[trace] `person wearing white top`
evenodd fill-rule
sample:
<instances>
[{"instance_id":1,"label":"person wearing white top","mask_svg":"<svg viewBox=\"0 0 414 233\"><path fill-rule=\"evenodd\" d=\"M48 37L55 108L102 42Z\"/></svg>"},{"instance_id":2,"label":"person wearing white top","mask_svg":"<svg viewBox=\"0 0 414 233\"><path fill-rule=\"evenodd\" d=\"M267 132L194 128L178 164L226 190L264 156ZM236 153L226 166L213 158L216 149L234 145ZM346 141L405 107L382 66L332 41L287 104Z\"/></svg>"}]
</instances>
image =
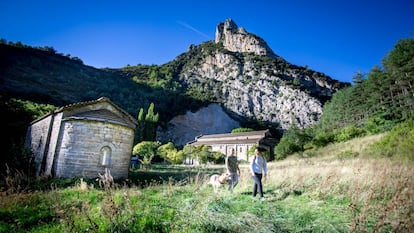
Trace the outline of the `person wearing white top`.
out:
<instances>
[{"instance_id":1,"label":"person wearing white top","mask_svg":"<svg viewBox=\"0 0 414 233\"><path fill-rule=\"evenodd\" d=\"M259 148L255 150L254 157L251 162L250 165L250 170L252 177L254 181L253 192L253 197L257 196L257 191L262 199L263 198L264 198L263 192L262 177L266 177L267 173L267 166L266 159L263 157L261 148Z\"/></svg>"}]
</instances>

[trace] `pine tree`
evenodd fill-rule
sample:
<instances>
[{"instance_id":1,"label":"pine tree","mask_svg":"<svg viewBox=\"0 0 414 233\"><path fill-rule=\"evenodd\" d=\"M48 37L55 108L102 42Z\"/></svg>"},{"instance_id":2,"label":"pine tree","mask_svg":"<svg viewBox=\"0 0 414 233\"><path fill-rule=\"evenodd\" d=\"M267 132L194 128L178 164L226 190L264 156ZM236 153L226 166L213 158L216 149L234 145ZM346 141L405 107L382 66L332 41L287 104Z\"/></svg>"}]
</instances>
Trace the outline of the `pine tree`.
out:
<instances>
[{"instance_id":1,"label":"pine tree","mask_svg":"<svg viewBox=\"0 0 414 233\"><path fill-rule=\"evenodd\" d=\"M318 128L324 131L332 131L347 126L352 126L363 127L374 122L381 122L385 128L392 124L408 118L414 113L414 92L413 88L414 80L414 39L406 39L398 42L390 53L383 60L384 69L378 66L374 66L372 70L367 74L367 78L364 80L364 74L357 72L353 79L355 85L342 90L334 94L331 100L325 104L322 117Z\"/></svg>"}]
</instances>

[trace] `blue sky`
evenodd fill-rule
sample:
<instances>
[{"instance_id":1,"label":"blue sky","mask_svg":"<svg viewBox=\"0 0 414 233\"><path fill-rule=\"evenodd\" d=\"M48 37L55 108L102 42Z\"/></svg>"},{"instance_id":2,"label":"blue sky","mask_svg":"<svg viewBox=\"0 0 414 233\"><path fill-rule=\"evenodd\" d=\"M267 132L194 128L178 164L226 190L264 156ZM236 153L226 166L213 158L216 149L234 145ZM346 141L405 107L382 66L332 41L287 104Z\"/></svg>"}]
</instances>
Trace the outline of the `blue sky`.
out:
<instances>
[{"instance_id":1,"label":"blue sky","mask_svg":"<svg viewBox=\"0 0 414 233\"><path fill-rule=\"evenodd\" d=\"M231 18L240 26L264 39L275 53L294 64L305 66L324 73L337 80L351 82L353 75L358 71L367 73L376 65L380 65L383 58L400 39L414 37L414 0L350 0L346 1L326 0L305 1L293 0L279 1L275 0L235 1L169 1L83 0L26 1L20 0L1 0L0 5L0 38L15 42L19 41L32 46L52 46L59 52L81 58L85 64L100 68L105 67L116 68L139 64L164 64L187 50L191 44L197 44L214 39L217 24Z\"/></svg>"}]
</instances>

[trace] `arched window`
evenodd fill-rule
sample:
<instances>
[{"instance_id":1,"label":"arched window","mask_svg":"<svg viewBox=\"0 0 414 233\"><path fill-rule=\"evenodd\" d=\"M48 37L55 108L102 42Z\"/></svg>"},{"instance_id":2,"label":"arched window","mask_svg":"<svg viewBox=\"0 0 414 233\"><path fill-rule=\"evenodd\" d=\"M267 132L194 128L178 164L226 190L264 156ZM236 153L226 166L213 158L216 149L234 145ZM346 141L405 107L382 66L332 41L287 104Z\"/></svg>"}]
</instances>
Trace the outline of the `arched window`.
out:
<instances>
[{"instance_id":1,"label":"arched window","mask_svg":"<svg viewBox=\"0 0 414 233\"><path fill-rule=\"evenodd\" d=\"M107 146L105 146L101 148L101 166L105 167L109 167L111 164L111 148Z\"/></svg>"}]
</instances>

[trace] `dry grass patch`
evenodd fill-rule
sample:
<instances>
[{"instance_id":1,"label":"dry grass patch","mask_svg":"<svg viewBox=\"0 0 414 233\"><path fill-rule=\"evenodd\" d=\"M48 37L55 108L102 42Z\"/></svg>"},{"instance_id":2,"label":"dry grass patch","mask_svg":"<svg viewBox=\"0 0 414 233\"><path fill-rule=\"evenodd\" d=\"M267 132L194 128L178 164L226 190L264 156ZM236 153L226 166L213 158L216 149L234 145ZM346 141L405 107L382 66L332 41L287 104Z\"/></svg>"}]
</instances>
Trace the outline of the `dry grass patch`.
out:
<instances>
[{"instance_id":1,"label":"dry grass patch","mask_svg":"<svg viewBox=\"0 0 414 233\"><path fill-rule=\"evenodd\" d=\"M316 151L320 156L313 158L305 158L298 155L289 158L283 161L269 163L269 175L264 184L268 197L277 200L282 200L292 194L311 196L315 202L333 198L349 202L348 212L352 214L353 220L349 227L349 232L359 232L363 231L384 232L394 231L399 232L410 232L410 229L414 229L414 179L414 162L405 162L388 159L368 159L364 152L368 145L379 140L383 135L377 135L359 139L355 139L345 143L333 144ZM243 175L242 180L250 179L247 170ZM343 156L345 151L351 151L351 156Z\"/></svg>"}]
</instances>

